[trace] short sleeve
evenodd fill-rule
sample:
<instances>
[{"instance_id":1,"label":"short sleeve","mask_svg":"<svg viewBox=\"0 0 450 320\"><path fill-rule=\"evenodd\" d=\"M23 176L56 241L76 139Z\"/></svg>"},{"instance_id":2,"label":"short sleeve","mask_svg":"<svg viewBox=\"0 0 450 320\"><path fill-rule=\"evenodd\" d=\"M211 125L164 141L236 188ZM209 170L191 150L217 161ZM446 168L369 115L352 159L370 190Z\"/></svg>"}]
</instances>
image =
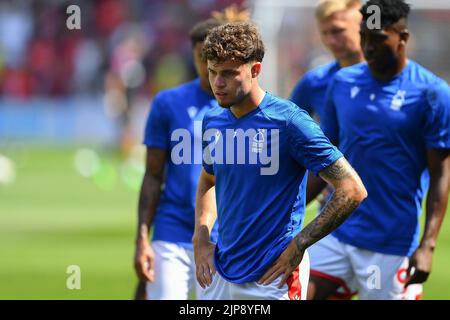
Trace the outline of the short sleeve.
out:
<instances>
[{"instance_id":1,"label":"short sleeve","mask_svg":"<svg viewBox=\"0 0 450 320\"><path fill-rule=\"evenodd\" d=\"M170 149L170 122L169 124L170 118L167 113L167 110L161 98L158 94L153 101L148 118L147 119L144 136L144 144L150 147L165 149Z\"/></svg>"},{"instance_id":2,"label":"short sleeve","mask_svg":"<svg viewBox=\"0 0 450 320\"><path fill-rule=\"evenodd\" d=\"M433 86L427 91L427 100L429 108L427 110L425 115L424 134L425 144L427 149L450 149L450 89L447 83L443 82Z\"/></svg>"},{"instance_id":3,"label":"short sleeve","mask_svg":"<svg viewBox=\"0 0 450 320\"><path fill-rule=\"evenodd\" d=\"M212 156L210 148L210 144L212 140L210 141L209 142L205 134L207 120L206 116L205 116L202 122L202 152L203 150L202 163L203 167L206 172L211 175L214 175L213 165L212 160Z\"/></svg>"},{"instance_id":4,"label":"short sleeve","mask_svg":"<svg viewBox=\"0 0 450 320\"><path fill-rule=\"evenodd\" d=\"M309 99L311 92L309 88L310 87L309 82L309 78L307 74L296 84L296 85L293 90L289 99L291 101L301 108L305 110L311 115L315 113L315 111Z\"/></svg>"},{"instance_id":5,"label":"short sleeve","mask_svg":"<svg viewBox=\"0 0 450 320\"><path fill-rule=\"evenodd\" d=\"M297 162L304 166L306 169L310 170L316 175L324 169L332 164L344 155L334 146L331 143L322 131L317 123L304 111L299 109L298 111L294 112L287 124L287 130L289 138L289 142L290 154L295 158Z\"/></svg>"},{"instance_id":6,"label":"short sleeve","mask_svg":"<svg viewBox=\"0 0 450 320\"><path fill-rule=\"evenodd\" d=\"M324 133L328 138L329 140L338 145L339 139L339 126L337 118L336 110L335 105L333 99L333 91L335 87L335 80L333 80L327 89L326 93L324 111L322 116L320 125Z\"/></svg>"}]
</instances>

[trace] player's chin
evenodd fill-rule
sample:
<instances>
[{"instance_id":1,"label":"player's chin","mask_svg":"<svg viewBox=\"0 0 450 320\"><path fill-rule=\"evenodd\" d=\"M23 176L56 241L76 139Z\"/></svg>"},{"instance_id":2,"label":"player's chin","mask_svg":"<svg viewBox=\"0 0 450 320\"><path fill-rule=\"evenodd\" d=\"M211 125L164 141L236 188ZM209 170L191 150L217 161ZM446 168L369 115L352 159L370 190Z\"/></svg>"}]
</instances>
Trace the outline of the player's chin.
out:
<instances>
[{"instance_id":1,"label":"player's chin","mask_svg":"<svg viewBox=\"0 0 450 320\"><path fill-rule=\"evenodd\" d=\"M344 48L335 48L331 49L333 56L338 60L344 59L347 58L348 54L348 50L347 50Z\"/></svg>"},{"instance_id":2,"label":"player's chin","mask_svg":"<svg viewBox=\"0 0 450 320\"><path fill-rule=\"evenodd\" d=\"M234 104L226 101L217 100L219 101L217 101L220 107L225 108L229 108Z\"/></svg>"},{"instance_id":3,"label":"player's chin","mask_svg":"<svg viewBox=\"0 0 450 320\"><path fill-rule=\"evenodd\" d=\"M384 64L384 63L377 60L373 60L367 60L367 63L369 67L371 70L376 72L383 73L387 71L389 69L387 64Z\"/></svg>"}]
</instances>

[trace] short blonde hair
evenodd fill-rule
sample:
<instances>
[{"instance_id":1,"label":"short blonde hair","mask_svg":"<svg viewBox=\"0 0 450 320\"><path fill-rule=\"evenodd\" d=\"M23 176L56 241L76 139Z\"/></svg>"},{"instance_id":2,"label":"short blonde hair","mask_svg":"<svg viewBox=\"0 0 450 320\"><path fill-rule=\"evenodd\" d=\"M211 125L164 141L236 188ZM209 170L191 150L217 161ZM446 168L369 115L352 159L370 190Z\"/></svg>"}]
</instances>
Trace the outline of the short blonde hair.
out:
<instances>
[{"instance_id":1,"label":"short blonde hair","mask_svg":"<svg viewBox=\"0 0 450 320\"><path fill-rule=\"evenodd\" d=\"M245 8L241 8L236 5L237 4L232 4L224 9L223 11L213 11L211 14L212 18L217 19L215 20L226 22L224 23L233 22L249 22L250 20L251 15L249 10Z\"/></svg>"},{"instance_id":2,"label":"short blonde hair","mask_svg":"<svg viewBox=\"0 0 450 320\"><path fill-rule=\"evenodd\" d=\"M320 21L324 20L328 18L332 15L337 12L355 8L359 9L362 5L360 0L320 0L319 4L316 9L316 18Z\"/></svg>"}]
</instances>

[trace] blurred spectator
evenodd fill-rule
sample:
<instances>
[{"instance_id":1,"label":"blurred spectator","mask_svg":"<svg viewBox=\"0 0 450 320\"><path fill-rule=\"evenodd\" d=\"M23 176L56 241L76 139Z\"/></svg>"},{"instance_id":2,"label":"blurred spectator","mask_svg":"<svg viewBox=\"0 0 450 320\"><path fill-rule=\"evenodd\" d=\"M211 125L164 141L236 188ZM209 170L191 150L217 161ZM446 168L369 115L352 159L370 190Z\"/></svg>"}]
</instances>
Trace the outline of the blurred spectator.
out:
<instances>
[{"instance_id":1,"label":"blurred spectator","mask_svg":"<svg viewBox=\"0 0 450 320\"><path fill-rule=\"evenodd\" d=\"M20 0L16 1L3 1L0 5L0 93L7 97L26 99L36 96L60 97L75 94L100 94L111 82L111 77L118 77L128 94L137 92L149 97L162 88L169 87L193 77L192 73L189 41L186 31L199 20L209 15L212 10L221 10L232 3L242 4L243 0L182 0L102 0L92 1L82 0L75 2L81 8L81 30L68 30L66 26L67 6L74 4L69 1L58 1L42 0L34 2ZM160 72L164 66L169 66L169 72Z\"/></svg>"}]
</instances>

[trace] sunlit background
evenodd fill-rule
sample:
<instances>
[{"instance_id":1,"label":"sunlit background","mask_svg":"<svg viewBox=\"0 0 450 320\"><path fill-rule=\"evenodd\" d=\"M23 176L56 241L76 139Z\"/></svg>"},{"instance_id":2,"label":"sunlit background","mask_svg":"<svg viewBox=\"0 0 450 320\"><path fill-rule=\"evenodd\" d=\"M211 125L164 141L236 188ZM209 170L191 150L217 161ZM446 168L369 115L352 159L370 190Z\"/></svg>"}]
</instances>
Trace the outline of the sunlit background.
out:
<instances>
[{"instance_id":1,"label":"sunlit background","mask_svg":"<svg viewBox=\"0 0 450 320\"><path fill-rule=\"evenodd\" d=\"M263 35L267 51L263 66L262 82L263 87L282 97L287 97L296 82L304 72L331 59L320 43L313 13L315 1L256 0L252 1L220 0L142 0L52 1L2 0L0 7L0 299L131 299L137 281L132 268L138 192L144 170L145 150L141 144L144 125L152 98L159 90L176 85L195 77L188 32L195 23L210 16L211 10L221 10L232 3L248 6ZM409 56L445 79L450 81L450 1L416 1L410 0L413 10L410 21L412 40L409 45ZM425 287L425 299L449 299L450 223L447 218L440 235L431 276ZM67 6L77 4L81 10L81 30L69 30L66 26ZM67 268L73 264L81 269L81 290L71 290L66 287ZM315 204L308 209L309 220L314 214Z\"/></svg>"}]
</instances>

